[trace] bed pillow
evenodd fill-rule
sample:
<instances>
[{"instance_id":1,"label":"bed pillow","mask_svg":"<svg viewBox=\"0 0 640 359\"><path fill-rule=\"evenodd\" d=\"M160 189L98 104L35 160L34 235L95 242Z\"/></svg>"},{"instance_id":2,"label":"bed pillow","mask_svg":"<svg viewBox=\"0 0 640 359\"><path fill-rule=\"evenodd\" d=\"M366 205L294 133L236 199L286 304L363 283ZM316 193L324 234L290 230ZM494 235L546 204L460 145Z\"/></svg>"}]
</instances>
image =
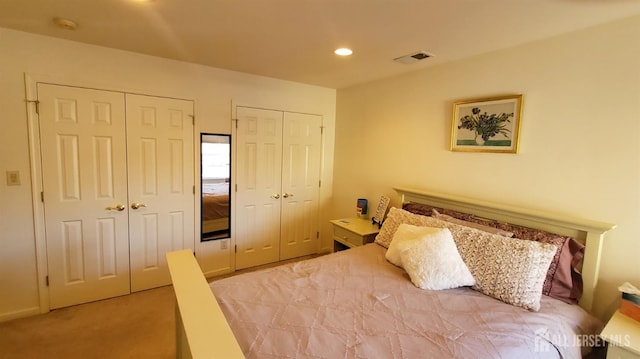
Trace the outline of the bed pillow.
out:
<instances>
[{"instance_id":1,"label":"bed pillow","mask_svg":"<svg viewBox=\"0 0 640 359\"><path fill-rule=\"evenodd\" d=\"M398 227L393 236L385 255L385 257L388 261L397 266L402 267L401 258L401 253L405 250L414 245L414 242L416 242L424 237L434 236L438 236L440 232L447 231L451 237L450 231L442 228L438 228L410 225L411 224L402 223Z\"/></svg>"},{"instance_id":2,"label":"bed pillow","mask_svg":"<svg viewBox=\"0 0 640 359\"><path fill-rule=\"evenodd\" d=\"M508 303L534 311L539 311L543 286L549 266L556 252L556 246L544 243L505 237L478 231L478 235L472 237L458 238L456 242L460 253L475 279L476 283L473 288L485 294Z\"/></svg>"},{"instance_id":3,"label":"bed pillow","mask_svg":"<svg viewBox=\"0 0 640 359\"><path fill-rule=\"evenodd\" d=\"M465 286L471 286L475 284L474 278L462 259L457 249L451 233L448 229L444 228L435 231L408 242L409 246L400 253L402 266L409 275L413 284L419 288L427 290L439 290L455 288ZM407 226L418 228L407 224L403 224L399 227L398 232ZM395 237L390 246L394 247Z\"/></svg>"},{"instance_id":4,"label":"bed pillow","mask_svg":"<svg viewBox=\"0 0 640 359\"><path fill-rule=\"evenodd\" d=\"M429 226L428 221L430 217L414 214L404 210L392 207L389 212L379 232L376 237L374 242L388 249L394 235L400 224L405 223L420 226ZM443 224L436 227L444 228Z\"/></svg>"},{"instance_id":5,"label":"bed pillow","mask_svg":"<svg viewBox=\"0 0 640 359\"><path fill-rule=\"evenodd\" d=\"M582 294L583 284L582 276L578 268L584 256L584 245L572 238L532 228L477 217L471 214L447 209L433 207L429 205L412 203L404 203L403 208L413 213L422 214L435 209L438 213L450 216L456 219L497 228L509 232L514 233L513 237L528 240L552 244L557 246L557 251L548 270L543 287L543 294L572 304L577 304Z\"/></svg>"},{"instance_id":6,"label":"bed pillow","mask_svg":"<svg viewBox=\"0 0 640 359\"><path fill-rule=\"evenodd\" d=\"M426 216L431 216L434 208L433 206L425 204L410 202L406 202L402 204L402 209L415 214Z\"/></svg>"},{"instance_id":7,"label":"bed pillow","mask_svg":"<svg viewBox=\"0 0 640 359\"><path fill-rule=\"evenodd\" d=\"M489 226L473 222L463 220L444 214L439 213L437 209L433 208L432 211L432 217L452 223L470 227L487 232L500 235L507 237L513 237L515 233Z\"/></svg>"},{"instance_id":8,"label":"bed pillow","mask_svg":"<svg viewBox=\"0 0 640 359\"><path fill-rule=\"evenodd\" d=\"M550 263L556 253L557 246L550 244L514 238L509 238L481 231L473 228L444 221L432 217L416 215L401 209L392 208L375 242L388 248L394 233L401 223L407 223L415 225L442 228L448 228L452 234L460 255L475 279L476 283L473 288L487 295L511 304L535 311L539 310L543 286Z\"/></svg>"}]
</instances>

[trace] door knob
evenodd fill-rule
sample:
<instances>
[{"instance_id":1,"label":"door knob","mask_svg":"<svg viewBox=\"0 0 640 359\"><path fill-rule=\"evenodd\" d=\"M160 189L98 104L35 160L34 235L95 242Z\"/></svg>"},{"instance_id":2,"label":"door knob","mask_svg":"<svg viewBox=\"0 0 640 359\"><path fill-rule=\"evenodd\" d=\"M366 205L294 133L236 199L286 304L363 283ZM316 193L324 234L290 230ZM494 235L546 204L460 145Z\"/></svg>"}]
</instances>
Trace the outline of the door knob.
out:
<instances>
[{"instance_id":1,"label":"door knob","mask_svg":"<svg viewBox=\"0 0 640 359\"><path fill-rule=\"evenodd\" d=\"M269 197L272 197L270 198L278 199L280 198L280 194L275 194Z\"/></svg>"},{"instance_id":2,"label":"door knob","mask_svg":"<svg viewBox=\"0 0 640 359\"><path fill-rule=\"evenodd\" d=\"M295 194L285 193L283 195L284 198L293 197L294 195Z\"/></svg>"},{"instance_id":3,"label":"door knob","mask_svg":"<svg viewBox=\"0 0 640 359\"><path fill-rule=\"evenodd\" d=\"M106 207L106 210L110 211L114 210L119 211L123 211L126 207L125 205L119 204L113 207Z\"/></svg>"},{"instance_id":4,"label":"door knob","mask_svg":"<svg viewBox=\"0 0 640 359\"><path fill-rule=\"evenodd\" d=\"M135 202L131 204L131 208L135 210L136 210L142 207L147 207L146 204L144 204Z\"/></svg>"}]
</instances>

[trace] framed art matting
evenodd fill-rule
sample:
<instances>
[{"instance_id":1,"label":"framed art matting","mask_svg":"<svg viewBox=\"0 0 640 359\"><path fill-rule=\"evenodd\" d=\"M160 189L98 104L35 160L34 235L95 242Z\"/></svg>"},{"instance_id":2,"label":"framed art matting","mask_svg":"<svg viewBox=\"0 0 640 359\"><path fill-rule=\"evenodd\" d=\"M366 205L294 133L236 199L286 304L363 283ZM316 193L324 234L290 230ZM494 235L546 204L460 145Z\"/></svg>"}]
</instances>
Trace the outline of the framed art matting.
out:
<instances>
[{"instance_id":1,"label":"framed art matting","mask_svg":"<svg viewBox=\"0 0 640 359\"><path fill-rule=\"evenodd\" d=\"M460 101L453 103L453 113L451 137L451 151L510 153L517 153L518 147L523 95L510 95L505 96L475 99Z\"/></svg>"}]
</instances>

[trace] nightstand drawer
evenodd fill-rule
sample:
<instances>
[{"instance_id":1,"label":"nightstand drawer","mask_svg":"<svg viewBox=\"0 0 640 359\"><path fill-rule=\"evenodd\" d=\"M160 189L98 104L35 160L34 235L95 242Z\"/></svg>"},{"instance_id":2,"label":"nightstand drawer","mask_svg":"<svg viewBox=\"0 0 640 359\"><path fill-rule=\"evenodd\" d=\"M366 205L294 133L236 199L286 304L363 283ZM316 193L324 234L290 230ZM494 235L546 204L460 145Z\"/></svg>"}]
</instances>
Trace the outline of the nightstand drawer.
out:
<instances>
[{"instance_id":1,"label":"nightstand drawer","mask_svg":"<svg viewBox=\"0 0 640 359\"><path fill-rule=\"evenodd\" d=\"M364 245L363 241L363 237L357 234L344 229L339 227L334 227L334 237L335 237L345 242L348 242L356 246Z\"/></svg>"},{"instance_id":2,"label":"nightstand drawer","mask_svg":"<svg viewBox=\"0 0 640 359\"><path fill-rule=\"evenodd\" d=\"M334 251L344 250L345 249L360 246L374 241L376 236L379 232L379 228L377 224L374 225L370 220L362 218L346 218L342 219L332 220L330 222L333 226Z\"/></svg>"}]
</instances>

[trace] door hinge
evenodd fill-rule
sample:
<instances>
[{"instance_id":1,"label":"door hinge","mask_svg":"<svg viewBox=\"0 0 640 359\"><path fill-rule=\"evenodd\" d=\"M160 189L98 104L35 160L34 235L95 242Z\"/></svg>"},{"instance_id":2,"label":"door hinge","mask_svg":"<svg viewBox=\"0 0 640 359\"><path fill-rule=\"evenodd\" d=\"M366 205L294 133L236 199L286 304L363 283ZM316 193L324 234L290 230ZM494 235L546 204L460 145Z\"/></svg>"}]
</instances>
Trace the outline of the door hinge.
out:
<instances>
[{"instance_id":1,"label":"door hinge","mask_svg":"<svg viewBox=\"0 0 640 359\"><path fill-rule=\"evenodd\" d=\"M195 188L195 184L193 187L193 193L195 196L196 191Z\"/></svg>"},{"instance_id":2,"label":"door hinge","mask_svg":"<svg viewBox=\"0 0 640 359\"><path fill-rule=\"evenodd\" d=\"M323 135L324 127L325 126L320 126L321 134L322 135Z\"/></svg>"},{"instance_id":3,"label":"door hinge","mask_svg":"<svg viewBox=\"0 0 640 359\"><path fill-rule=\"evenodd\" d=\"M235 185L235 192L239 191L238 190L238 187L236 183Z\"/></svg>"},{"instance_id":4,"label":"door hinge","mask_svg":"<svg viewBox=\"0 0 640 359\"><path fill-rule=\"evenodd\" d=\"M49 278L48 274L45 278L45 282L47 287L49 286Z\"/></svg>"},{"instance_id":5,"label":"door hinge","mask_svg":"<svg viewBox=\"0 0 640 359\"><path fill-rule=\"evenodd\" d=\"M316 234L316 238L319 239L320 235L319 231L317 231Z\"/></svg>"},{"instance_id":6,"label":"door hinge","mask_svg":"<svg viewBox=\"0 0 640 359\"><path fill-rule=\"evenodd\" d=\"M234 252L237 253L237 245L234 245Z\"/></svg>"},{"instance_id":7,"label":"door hinge","mask_svg":"<svg viewBox=\"0 0 640 359\"><path fill-rule=\"evenodd\" d=\"M321 180L319 180L319 189L321 186Z\"/></svg>"},{"instance_id":8,"label":"door hinge","mask_svg":"<svg viewBox=\"0 0 640 359\"><path fill-rule=\"evenodd\" d=\"M44 202L44 193L45 192L41 191L41 202L45 203Z\"/></svg>"},{"instance_id":9,"label":"door hinge","mask_svg":"<svg viewBox=\"0 0 640 359\"><path fill-rule=\"evenodd\" d=\"M40 101L36 100L27 100L27 103L33 103L35 104L35 108L36 114L40 115L39 114L39 109Z\"/></svg>"}]
</instances>

